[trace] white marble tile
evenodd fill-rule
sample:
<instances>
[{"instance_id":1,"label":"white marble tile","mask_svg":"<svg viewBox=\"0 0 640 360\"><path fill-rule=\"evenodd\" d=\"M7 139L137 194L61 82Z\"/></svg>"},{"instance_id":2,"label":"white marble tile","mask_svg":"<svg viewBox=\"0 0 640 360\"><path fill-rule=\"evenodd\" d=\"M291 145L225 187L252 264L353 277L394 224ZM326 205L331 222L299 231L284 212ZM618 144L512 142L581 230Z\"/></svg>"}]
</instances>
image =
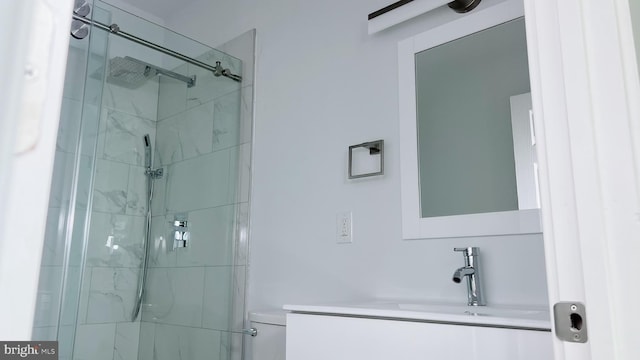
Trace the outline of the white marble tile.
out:
<instances>
[{"instance_id":1,"label":"white marble tile","mask_svg":"<svg viewBox=\"0 0 640 360\"><path fill-rule=\"evenodd\" d=\"M130 322L126 323L118 323L116 327L114 351L113 352L113 360L134 360L138 358L138 345L140 334L141 325L140 322Z\"/></svg>"},{"instance_id":2,"label":"white marble tile","mask_svg":"<svg viewBox=\"0 0 640 360\"><path fill-rule=\"evenodd\" d=\"M229 148L229 158L230 163L229 170L229 183L227 197L227 203L238 203L242 201L242 197L240 191L242 186L241 181L241 177L243 169L243 165L241 156L242 148L240 147Z\"/></svg>"},{"instance_id":3,"label":"white marble tile","mask_svg":"<svg viewBox=\"0 0 640 360\"><path fill-rule=\"evenodd\" d=\"M35 311L34 318L34 326L45 327L57 325L59 316L59 306L60 296L62 289L63 270L62 266L42 266L40 269L40 277L38 285Z\"/></svg>"},{"instance_id":4,"label":"white marble tile","mask_svg":"<svg viewBox=\"0 0 640 360\"><path fill-rule=\"evenodd\" d=\"M235 333L226 332L222 332L221 335L220 356L219 359L224 360L239 360L243 359L242 347L243 345L243 335Z\"/></svg>"},{"instance_id":5,"label":"white marble tile","mask_svg":"<svg viewBox=\"0 0 640 360\"><path fill-rule=\"evenodd\" d=\"M232 311L232 291L233 267L229 266L223 266L219 267L206 267L205 278L204 300L205 306L203 310L203 327L212 329L223 330L229 329Z\"/></svg>"},{"instance_id":6,"label":"white marble tile","mask_svg":"<svg viewBox=\"0 0 640 360\"><path fill-rule=\"evenodd\" d=\"M95 212L92 214L89 238L87 248L87 258L86 262L89 266L104 267L128 267L137 268L142 266L142 261L144 254L143 246L146 227L146 218L139 216L130 216L124 215Z\"/></svg>"},{"instance_id":7,"label":"white marble tile","mask_svg":"<svg viewBox=\"0 0 640 360\"><path fill-rule=\"evenodd\" d=\"M187 87L184 82L170 78L161 76L159 80L158 106L157 115L158 120L162 120L182 112L186 110ZM188 71L186 63L172 70L173 71L180 74L186 75Z\"/></svg>"},{"instance_id":8,"label":"white marble tile","mask_svg":"<svg viewBox=\"0 0 640 360\"><path fill-rule=\"evenodd\" d=\"M84 268L83 273L82 281L78 283L80 287L80 302L78 306L77 315L77 320L76 320L78 324L87 324L87 313L89 306L89 295L91 292L91 276L94 269L88 266ZM75 324L73 321L68 324ZM73 318L71 315L68 317ZM65 321L65 326L67 323Z\"/></svg>"},{"instance_id":9,"label":"white marble tile","mask_svg":"<svg viewBox=\"0 0 640 360\"><path fill-rule=\"evenodd\" d=\"M176 252L172 250L172 239L169 224L169 220L163 215L159 216L154 216L152 219L151 236L150 238L149 267L176 267Z\"/></svg>"},{"instance_id":10,"label":"white marble tile","mask_svg":"<svg viewBox=\"0 0 640 360\"><path fill-rule=\"evenodd\" d=\"M249 85L251 86L246 86L241 89L240 122L240 132L239 141L241 144L248 143L252 143L253 125L253 100L254 96L253 89L253 85Z\"/></svg>"},{"instance_id":11,"label":"white marble tile","mask_svg":"<svg viewBox=\"0 0 640 360\"><path fill-rule=\"evenodd\" d=\"M176 250L177 262L177 266L204 266L231 265L233 260L232 251L233 247L235 206L224 206L189 212L188 217L188 223L190 234L189 247Z\"/></svg>"},{"instance_id":12,"label":"white marble tile","mask_svg":"<svg viewBox=\"0 0 640 360\"><path fill-rule=\"evenodd\" d=\"M108 324L79 325L76 332L76 337L73 354L73 360L113 360L113 352L115 340L116 323Z\"/></svg>"},{"instance_id":13,"label":"white marble tile","mask_svg":"<svg viewBox=\"0 0 640 360\"><path fill-rule=\"evenodd\" d=\"M200 209L229 204L229 161L230 153L227 149L177 163L170 165L165 173L167 177L166 200L166 207L169 212L182 212L194 209Z\"/></svg>"},{"instance_id":14,"label":"white marble tile","mask_svg":"<svg viewBox=\"0 0 640 360\"><path fill-rule=\"evenodd\" d=\"M188 328L177 326L165 325L157 324L155 331L155 337L153 355L153 360L182 360L205 359L219 359L220 349L220 332L212 330L192 328Z\"/></svg>"},{"instance_id":15,"label":"white marble tile","mask_svg":"<svg viewBox=\"0 0 640 360\"><path fill-rule=\"evenodd\" d=\"M155 322L169 324L200 327L202 322L204 268L149 268L145 295L143 321Z\"/></svg>"},{"instance_id":16,"label":"white marble tile","mask_svg":"<svg viewBox=\"0 0 640 360\"><path fill-rule=\"evenodd\" d=\"M74 325L78 322L83 323L86 312L86 304L88 296L88 286L83 288L84 280L88 284L90 284L90 279L86 276L91 273L88 267L84 272L84 278L82 277L83 271L80 266L71 266L67 268L66 275L66 281L64 291L64 296L62 306L60 310L60 322L61 326Z\"/></svg>"},{"instance_id":17,"label":"white marble tile","mask_svg":"<svg viewBox=\"0 0 640 360\"><path fill-rule=\"evenodd\" d=\"M152 209L152 213L154 216L161 215L165 215L166 213L165 201L166 195L166 185L167 173L166 175L167 167L162 167L165 173L161 178L153 180L153 190L152 203L151 207ZM158 169L159 165L156 165L154 167ZM156 155L156 159L159 157Z\"/></svg>"},{"instance_id":18,"label":"white marble tile","mask_svg":"<svg viewBox=\"0 0 640 360\"><path fill-rule=\"evenodd\" d=\"M73 351L74 339L76 331L76 324L73 325L68 325L60 326L59 328L57 337L58 345L59 360L72 360Z\"/></svg>"},{"instance_id":19,"label":"white marble tile","mask_svg":"<svg viewBox=\"0 0 640 360\"><path fill-rule=\"evenodd\" d=\"M98 110L99 116L99 121L92 123L92 128L97 128L97 133L95 138L91 137L91 133L85 134L83 131L82 137L88 137L84 141L88 144L95 140L95 156L99 159L105 159L105 140L107 135L108 119L110 113L114 111L114 110L104 107L103 107ZM91 156L91 152L90 146L87 146L86 151ZM85 152L85 148L83 146L83 153Z\"/></svg>"},{"instance_id":20,"label":"white marble tile","mask_svg":"<svg viewBox=\"0 0 640 360\"><path fill-rule=\"evenodd\" d=\"M92 276L87 313L87 323L100 323L111 322L130 321L132 312L134 306L137 288L138 274L139 270L131 268L101 268L95 267L92 271Z\"/></svg>"},{"instance_id":21,"label":"white marble tile","mask_svg":"<svg viewBox=\"0 0 640 360\"><path fill-rule=\"evenodd\" d=\"M56 150L55 155L49 203L49 208L62 208L64 212L70 205L71 194L73 193L73 179L75 168L76 155ZM88 200L90 175L92 170L92 165L91 158L83 155L80 158L79 171L81 175L78 182L76 204L80 206L86 207Z\"/></svg>"},{"instance_id":22,"label":"white marble tile","mask_svg":"<svg viewBox=\"0 0 640 360\"><path fill-rule=\"evenodd\" d=\"M63 98L61 106L61 111L56 144L56 150L73 153L77 152L76 150L79 136L82 108L82 102L78 100Z\"/></svg>"},{"instance_id":23,"label":"white marble tile","mask_svg":"<svg viewBox=\"0 0 640 360\"><path fill-rule=\"evenodd\" d=\"M247 266L233 266L232 283L231 305L232 309L230 317L230 329L235 329L242 328L244 324L246 291L247 271Z\"/></svg>"},{"instance_id":24,"label":"white marble tile","mask_svg":"<svg viewBox=\"0 0 640 360\"><path fill-rule=\"evenodd\" d=\"M148 80L141 86L137 88L131 89L107 82L104 87L103 94L103 106L125 113L139 117L155 120L157 117L158 95L158 81L156 77Z\"/></svg>"},{"instance_id":25,"label":"white marble tile","mask_svg":"<svg viewBox=\"0 0 640 360\"><path fill-rule=\"evenodd\" d=\"M140 327L140 331L138 349L138 355L137 360L154 360L153 355L154 346L155 330L156 324L142 321ZM133 360L137 359L134 356Z\"/></svg>"},{"instance_id":26,"label":"white marble tile","mask_svg":"<svg viewBox=\"0 0 640 360\"><path fill-rule=\"evenodd\" d=\"M148 181L148 177L145 173L146 168L132 165L129 169L129 179L127 193L127 199L126 214L131 215L146 216L148 207Z\"/></svg>"},{"instance_id":27,"label":"white marble tile","mask_svg":"<svg viewBox=\"0 0 640 360\"><path fill-rule=\"evenodd\" d=\"M219 359L231 360L232 349L233 345L232 334L229 332L221 332L220 337L220 350ZM251 359L254 357L250 357Z\"/></svg>"},{"instance_id":28,"label":"white marble tile","mask_svg":"<svg viewBox=\"0 0 640 360\"><path fill-rule=\"evenodd\" d=\"M106 128L104 150L104 158L133 165L145 166L145 149L143 139L144 134L149 134L151 139L151 143L155 144L155 121L121 112L113 110L107 110L106 119Z\"/></svg>"},{"instance_id":29,"label":"white marble tile","mask_svg":"<svg viewBox=\"0 0 640 360\"><path fill-rule=\"evenodd\" d=\"M209 102L159 122L157 129L157 149L159 164L164 165L205 154L210 153L212 149L213 120L214 106L213 102Z\"/></svg>"},{"instance_id":30,"label":"white marble tile","mask_svg":"<svg viewBox=\"0 0 640 360\"><path fill-rule=\"evenodd\" d=\"M129 171L129 166L122 163L107 160L97 159L94 185L93 206L93 210L96 211L125 214L126 209Z\"/></svg>"},{"instance_id":31,"label":"white marble tile","mask_svg":"<svg viewBox=\"0 0 640 360\"><path fill-rule=\"evenodd\" d=\"M211 101L216 95L218 96L223 95L216 91L216 90L220 91L216 85L221 83L217 80L220 78L215 77L212 72L194 65L189 65L189 76L196 76L196 85L187 89L187 93L186 102L187 108L197 107Z\"/></svg>"},{"instance_id":32,"label":"white marble tile","mask_svg":"<svg viewBox=\"0 0 640 360\"><path fill-rule=\"evenodd\" d=\"M98 37L96 36L91 39L92 42L90 58L87 64L87 72L88 76L85 78L84 95L83 100L85 104L90 104L96 106L101 106L104 92L104 81L106 57L106 51L97 51L96 41Z\"/></svg>"},{"instance_id":33,"label":"white marble tile","mask_svg":"<svg viewBox=\"0 0 640 360\"><path fill-rule=\"evenodd\" d=\"M245 164L242 159L243 151L243 147L234 147L229 149L229 182L227 194L227 203L234 204L240 203L243 200L241 194L242 181L243 167Z\"/></svg>"},{"instance_id":34,"label":"white marble tile","mask_svg":"<svg viewBox=\"0 0 640 360\"><path fill-rule=\"evenodd\" d=\"M100 147L96 148L101 124L101 113L97 105L89 104L85 102L83 106L81 135L81 154L91 157L94 157L95 152L97 157L102 157L102 153L104 148L104 142L103 140Z\"/></svg>"},{"instance_id":35,"label":"white marble tile","mask_svg":"<svg viewBox=\"0 0 640 360\"><path fill-rule=\"evenodd\" d=\"M239 90L230 93L218 98L214 102L213 127L213 151L218 150L238 145L240 141L240 92Z\"/></svg>"},{"instance_id":36,"label":"white marble tile","mask_svg":"<svg viewBox=\"0 0 640 360\"><path fill-rule=\"evenodd\" d=\"M237 151L237 156L232 155L231 159L237 162L232 164L230 172L231 176L236 173L235 182L235 194L231 192L231 196L235 195L235 198L229 199L234 202L248 202L249 200L251 180L251 143L245 143L234 149L231 151Z\"/></svg>"}]
</instances>

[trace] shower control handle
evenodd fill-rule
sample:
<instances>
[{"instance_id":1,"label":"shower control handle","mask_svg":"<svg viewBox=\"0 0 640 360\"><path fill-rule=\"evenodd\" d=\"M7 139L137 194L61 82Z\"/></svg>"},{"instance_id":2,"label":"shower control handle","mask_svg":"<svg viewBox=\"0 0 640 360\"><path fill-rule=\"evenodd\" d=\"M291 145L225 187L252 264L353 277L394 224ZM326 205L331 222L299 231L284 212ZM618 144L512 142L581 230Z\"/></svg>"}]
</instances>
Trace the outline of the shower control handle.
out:
<instances>
[{"instance_id":1,"label":"shower control handle","mask_svg":"<svg viewBox=\"0 0 640 360\"><path fill-rule=\"evenodd\" d=\"M188 221L185 219L175 219L172 223L173 229L173 250L180 248L185 248L189 245L190 237L190 233L188 230Z\"/></svg>"},{"instance_id":2,"label":"shower control handle","mask_svg":"<svg viewBox=\"0 0 640 360\"><path fill-rule=\"evenodd\" d=\"M188 245L190 235L191 234L187 231L176 230L175 232L174 230L174 241L173 248L174 250L178 248L186 248Z\"/></svg>"}]
</instances>

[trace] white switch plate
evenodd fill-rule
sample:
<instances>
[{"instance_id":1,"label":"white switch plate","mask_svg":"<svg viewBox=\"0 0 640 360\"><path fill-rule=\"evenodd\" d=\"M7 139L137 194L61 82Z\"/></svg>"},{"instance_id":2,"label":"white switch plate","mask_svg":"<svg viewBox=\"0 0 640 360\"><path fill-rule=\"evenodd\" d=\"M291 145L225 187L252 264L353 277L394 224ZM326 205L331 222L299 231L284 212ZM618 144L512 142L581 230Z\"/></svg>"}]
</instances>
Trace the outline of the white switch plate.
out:
<instances>
[{"instance_id":1,"label":"white switch plate","mask_svg":"<svg viewBox=\"0 0 640 360\"><path fill-rule=\"evenodd\" d=\"M352 216L352 212L350 211L336 213L336 243L352 243L353 241Z\"/></svg>"}]
</instances>

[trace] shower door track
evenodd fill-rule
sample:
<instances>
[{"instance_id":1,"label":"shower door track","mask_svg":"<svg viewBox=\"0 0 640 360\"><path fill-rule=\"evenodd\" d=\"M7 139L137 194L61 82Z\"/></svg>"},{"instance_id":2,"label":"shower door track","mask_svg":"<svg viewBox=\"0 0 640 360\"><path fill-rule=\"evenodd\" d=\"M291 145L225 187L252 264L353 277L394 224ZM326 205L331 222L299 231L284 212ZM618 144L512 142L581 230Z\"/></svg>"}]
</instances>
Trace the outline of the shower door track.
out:
<instances>
[{"instance_id":1,"label":"shower door track","mask_svg":"<svg viewBox=\"0 0 640 360\"><path fill-rule=\"evenodd\" d=\"M217 76L224 76L239 82L243 79L240 75L231 74L228 69L222 69L219 62L218 62L216 66L212 66L196 59L187 56L175 51L138 37L121 30L117 24L108 25L95 20L89 19L73 14L73 19L109 32L113 34L136 43L147 47L192 64L213 72Z\"/></svg>"}]
</instances>

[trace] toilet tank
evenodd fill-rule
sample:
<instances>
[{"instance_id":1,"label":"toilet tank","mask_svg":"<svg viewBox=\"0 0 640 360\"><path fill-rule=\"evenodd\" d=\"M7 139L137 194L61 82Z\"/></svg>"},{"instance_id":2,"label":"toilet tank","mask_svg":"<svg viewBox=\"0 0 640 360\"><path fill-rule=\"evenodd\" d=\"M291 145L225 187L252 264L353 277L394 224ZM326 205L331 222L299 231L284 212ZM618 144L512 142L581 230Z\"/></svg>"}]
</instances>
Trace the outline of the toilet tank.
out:
<instances>
[{"instance_id":1,"label":"toilet tank","mask_svg":"<svg viewBox=\"0 0 640 360\"><path fill-rule=\"evenodd\" d=\"M286 340L286 312L282 310L266 310L264 311L253 311L249 313L249 319L251 327L257 329L257 336L251 338L251 360L285 360Z\"/></svg>"}]
</instances>

